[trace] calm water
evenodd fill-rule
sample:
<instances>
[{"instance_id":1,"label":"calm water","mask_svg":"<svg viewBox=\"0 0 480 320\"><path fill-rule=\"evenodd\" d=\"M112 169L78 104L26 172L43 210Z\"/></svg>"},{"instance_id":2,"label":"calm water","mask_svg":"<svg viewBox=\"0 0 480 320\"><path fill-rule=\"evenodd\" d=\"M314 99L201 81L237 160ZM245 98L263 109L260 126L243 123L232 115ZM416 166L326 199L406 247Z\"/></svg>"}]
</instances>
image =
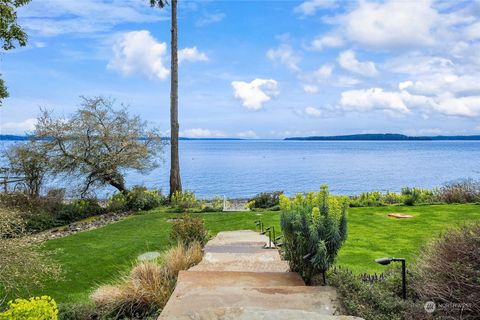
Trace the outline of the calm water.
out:
<instances>
[{"instance_id":1,"label":"calm water","mask_svg":"<svg viewBox=\"0 0 480 320\"><path fill-rule=\"evenodd\" d=\"M180 141L181 161L181 172L184 189L194 191L199 197L210 197L216 195L225 195L229 197L247 197L263 191L282 190L289 194L319 189L320 184L328 184L332 192L338 194L355 194L366 191L398 191L404 186L412 186L432 188L452 180L468 177L480 179L480 141L439 141L371 142L361 141L339 142L290 141L272 140L246 140L242 141ZM168 190L168 150L164 154L165 162L161 167L144 176L133 172L127 174L127 184L132 185L138 184ZM111 193L113 190L105 190L102 194Z\"/></svg>"},{"instance_id":2,"label":"calm water","mask_svg":"<svg viewBox=\"0 0 480 320\"><path fill-rule=\"evenodd\" d=\"M282 190L289 194L317 189L322 184L328 184L334 193L343 194L354 194L366 191L398 191L404 186L413 186L431 188L452 180L465 177L480 178L480 142L450 141L380 142L355 141L351 142L327 142L264 140L247 140L245 141L181 141L181 171L184 188L195 192L200 196L225 195L229 197L245 197L264 191ZM131 182L152 186L156 185L168 190L168 162L163 167L146 176L131 173L128 177Z\"/></svg>"}]
</instances>

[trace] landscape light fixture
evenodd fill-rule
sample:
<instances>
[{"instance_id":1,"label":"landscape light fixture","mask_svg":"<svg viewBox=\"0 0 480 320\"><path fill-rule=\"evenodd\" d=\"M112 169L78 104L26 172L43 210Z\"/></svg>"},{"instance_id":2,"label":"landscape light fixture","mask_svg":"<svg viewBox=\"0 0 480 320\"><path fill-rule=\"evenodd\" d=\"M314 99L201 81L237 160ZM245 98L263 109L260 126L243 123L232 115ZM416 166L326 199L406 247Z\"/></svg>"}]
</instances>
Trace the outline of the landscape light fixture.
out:
<instances>
[{"instance_id":1,"label":"landscape light fixture","mask_svg":"<svg viewBox=\"0 0 480 320\"><path fill-rule=\"evenodd\" d=\"M275 238L274 239L274 245L280 247L284 244L283 243L278 241L281 240L283 237L283 235L281 235Z\"/></svg>"},{"instance_id":2,"label":"landscape light fixture","mask_svg":"<svg viewBox=\"0 0 480 320\"><path fill-rule=\"evenodd\" d=\"M382 265L387 265L391 263L392 262L401 262L402 264L402 297L405 301L406 297L406 263L405 258L379 258L374 261Z\"/></svg>"}]
</instances>

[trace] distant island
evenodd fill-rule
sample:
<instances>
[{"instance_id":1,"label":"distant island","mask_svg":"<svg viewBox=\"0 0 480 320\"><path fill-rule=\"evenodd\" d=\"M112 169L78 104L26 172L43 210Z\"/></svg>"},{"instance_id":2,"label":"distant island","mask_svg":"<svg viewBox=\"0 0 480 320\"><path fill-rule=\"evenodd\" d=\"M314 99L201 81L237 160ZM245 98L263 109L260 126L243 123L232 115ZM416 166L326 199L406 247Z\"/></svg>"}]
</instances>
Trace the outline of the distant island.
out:
<instances>
[{"instance_id":1,"label":"distant island","mask_svg":"<svg viewBox=\"0 0 480 320\"><path fill-rule=\"evenodd\" d=\"M32 136L28 136L10 135L9 134L3 135L4 134L0 135L0 141L25 141L30 139L31 137Z\"/></svg>"},{"instance_id":2,"label":"distant island","mask_svg":"<svg viewBox=\"0 0 480 320\"><path fill-rule=\"evenodd\" d=\"M480 140L480 135L458 136L410 136L399 134L394 134L389 133L385 134L358 134L350 135L328 136L319 136L297 137L292 137L286 138L283 140L317 141L426 141L449 140Z\"/></svg>"}]
</instances>

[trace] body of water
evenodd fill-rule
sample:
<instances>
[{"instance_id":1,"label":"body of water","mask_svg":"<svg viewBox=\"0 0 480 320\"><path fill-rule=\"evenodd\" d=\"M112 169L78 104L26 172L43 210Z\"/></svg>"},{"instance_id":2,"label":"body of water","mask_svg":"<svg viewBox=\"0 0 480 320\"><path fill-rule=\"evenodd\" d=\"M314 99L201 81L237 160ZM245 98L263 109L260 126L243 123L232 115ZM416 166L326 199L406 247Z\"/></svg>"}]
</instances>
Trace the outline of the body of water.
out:
<instances>
[{"instance_id":1,"label":"body of water","mask_svg":"<svg viewBox=\"0 0 480 320\"><path fill-rule=\"evenodd\" d=\"M180 141L181 171L184 189L193 191L200 196L226 195L228 197L244 197L253 195L259 192L280 190L290 194L318 189L321 184L328 184L332 192L338 194L356 194L367 191L399 191L404 186L432 188L449 181L465 177L480 178L480 141L293 141L271 140L243 140L241 141ZM128 175L129 182L161 187L168 191L168 162L165 165L145 176L132 173ZM169 158L168 149L164 157Z\"/></svg>"},{"instance_id":2,"label":"body of water","mask_svg":"<svg viewBox=\"0 0 480 320\"><path fill-rule=\"evenodd\" d=\"M217 140L180 141L182 183L185 190L193 191L200 197L210 197L221 194L231 198L248 197L260 192L281 190L288 194L317 190L321 184L328 184L334 194L356 194L367 191L398 191L405 186L431 188L439 186L446 182L461 178L480 179L480 141L293 141L271 140L241 140L237 141ZM142 185L159 188L168 193L169 167L169 151L167 147L164 154L164 163L158 168L146 174L131 172L127 173L126 178L128 185ZM103 190L102 196L114 190Z\"/></svg>"}]
</instances>

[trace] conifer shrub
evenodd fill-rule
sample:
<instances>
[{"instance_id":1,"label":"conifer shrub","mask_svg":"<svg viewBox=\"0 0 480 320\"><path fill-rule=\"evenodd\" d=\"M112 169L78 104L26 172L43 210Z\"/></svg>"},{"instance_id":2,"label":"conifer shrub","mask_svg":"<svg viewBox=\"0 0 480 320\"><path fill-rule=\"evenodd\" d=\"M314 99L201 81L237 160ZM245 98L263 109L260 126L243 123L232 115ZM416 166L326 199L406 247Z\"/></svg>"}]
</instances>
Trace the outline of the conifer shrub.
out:
<instances>
[{"instance_id":1,"label":"conifer shrub","mask_svg":"<svg viewBox=\"0 0 480 320\"><path fill-rule=\"evenodd\" d=\"M339 250L347 237L347 218L348 198L330 196L328 186L323 185L318 193L308 193L304 196L298 193L293 201L284 195L280 196L280 206L281 210L280 223L285 238L285 259L289 260L291 270L299 273L307 283L311 283L314 276L322 274L325 283L325 273L333 264Z\"/></svg>"}]
</instances>

